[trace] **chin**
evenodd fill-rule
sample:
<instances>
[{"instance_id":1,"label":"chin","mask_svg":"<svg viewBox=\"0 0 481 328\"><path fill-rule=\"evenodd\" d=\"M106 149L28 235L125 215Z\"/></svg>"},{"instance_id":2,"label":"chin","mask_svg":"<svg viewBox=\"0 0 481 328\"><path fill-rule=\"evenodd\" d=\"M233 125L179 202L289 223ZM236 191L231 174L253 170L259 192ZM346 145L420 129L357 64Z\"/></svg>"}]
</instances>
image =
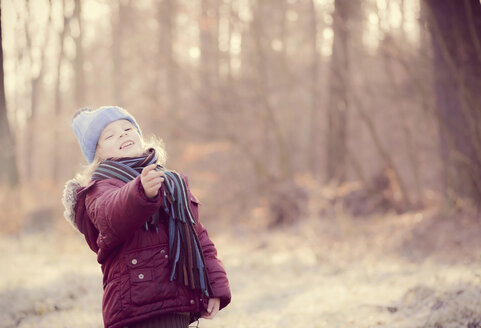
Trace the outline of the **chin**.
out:
<instances>
[{"instance_id":1,"label":"chin","mask_svg":"<svg viewBox=\"0 0 481 328\"><path fill-rule=\"evenodd\" d=\"M127 157L137 157L142 155L142 151L140 150L131 150L127 152L122 155L122 156Z\"/></svg>"}]
</instances>

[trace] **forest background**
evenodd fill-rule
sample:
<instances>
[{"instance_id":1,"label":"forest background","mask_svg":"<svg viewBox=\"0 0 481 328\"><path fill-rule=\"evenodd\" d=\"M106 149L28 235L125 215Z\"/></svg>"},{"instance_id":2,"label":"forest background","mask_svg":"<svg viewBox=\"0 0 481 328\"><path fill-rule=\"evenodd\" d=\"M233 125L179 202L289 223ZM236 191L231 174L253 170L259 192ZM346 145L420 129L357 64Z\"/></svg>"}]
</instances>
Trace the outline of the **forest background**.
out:
<instances>
[{"instance_id":1,"label":"forest background","mask_svg":"<svg viewBox=\"0 0 481 328\"><path fill-rule=\"evenodd\" d=\"M202 204L201 219L210 230L231 279L234 301L215 321L201 323L211 327L250 327L249 320L257 319L257 326L276 327L299 325L326 327L481 327L479 275L481 182L481 8L480 0L137 0L1 0L0 135L0 258L7 266L0 275L0 322L7 327L101 327L99 268L78 234L62 218L61 196L64 182L74 176L85 163L71 128L72 115L78 108L117 104L127 109L137 118L146 137L155 134L165 142L168 158L167 167L188 175L192 190ZM28 274L17 275L19 266Z\"/></svg>"}]
</instances>

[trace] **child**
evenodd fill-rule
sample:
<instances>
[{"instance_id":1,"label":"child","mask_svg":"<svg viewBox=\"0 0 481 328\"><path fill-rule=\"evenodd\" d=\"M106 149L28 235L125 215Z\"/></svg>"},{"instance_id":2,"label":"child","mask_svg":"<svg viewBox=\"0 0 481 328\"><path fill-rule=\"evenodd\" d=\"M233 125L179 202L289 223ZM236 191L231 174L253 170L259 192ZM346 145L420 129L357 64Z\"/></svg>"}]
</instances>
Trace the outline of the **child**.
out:
<instances>
[{"instance_id":1,"label":"child","mask_svg":"<svg viewBox=\"0 0 481 328\"><path fill-rule=\"evenodd\" d=\"M72 126L84 156L89 164L85 171L66 183L63 198L66 218L83 234L89 246L96 254L102 269L104 290L102 308L105 328L187 327L191 323L201 318L212 319L220 309L229 304L231 297L229 283L221 261L217 259L217 251L206 230L198 220L198 210L199 202L189 189L186 175L165 169L165 152L159 140L147 146L142 137L141 130L134 117L121 107L109 106L95 110L81 109L73 117Z\"/></svg>"}]
</instances>

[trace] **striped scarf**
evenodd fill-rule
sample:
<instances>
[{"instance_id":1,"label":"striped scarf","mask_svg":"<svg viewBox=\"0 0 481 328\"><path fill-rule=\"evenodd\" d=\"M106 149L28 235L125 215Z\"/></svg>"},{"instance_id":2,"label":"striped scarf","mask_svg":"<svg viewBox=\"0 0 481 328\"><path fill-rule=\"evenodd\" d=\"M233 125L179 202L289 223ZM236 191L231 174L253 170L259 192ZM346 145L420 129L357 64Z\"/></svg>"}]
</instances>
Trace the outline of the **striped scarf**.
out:
<instances>
[{"instance_id":1,"label":"striped scarf","mask_svg":"<svg viewBox=\"0 0 481 328\"><path fill-rule=\"evenodd\" d=\"M158 164L156 170L164 171L163 192L163 207L158 211L163 210L168 214L169 258L171 269L170 280L176 280L193 289L200 289L203 295L209 297L209 285L203 255L198 237L194 229L196 223L189 206L190 201L186 185L180 174L172 170L168 170ZM109 178L115 178L127 183L141 174L143 168L158 161L154 148L150 148L141 157L110 158L101 162L93 174L92 180L101 180ZM158 231L159 223L159 212L156 212L144 225L145 231L153 230Z\"/></svg>"}]
</instances>

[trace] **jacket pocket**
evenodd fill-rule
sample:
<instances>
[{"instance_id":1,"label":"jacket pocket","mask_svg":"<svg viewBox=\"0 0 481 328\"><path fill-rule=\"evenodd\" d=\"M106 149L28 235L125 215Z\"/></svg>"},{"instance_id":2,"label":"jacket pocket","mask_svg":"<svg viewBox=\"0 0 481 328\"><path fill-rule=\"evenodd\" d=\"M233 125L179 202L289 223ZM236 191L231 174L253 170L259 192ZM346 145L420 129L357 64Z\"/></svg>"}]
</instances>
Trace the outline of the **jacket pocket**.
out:
<instances>
[{"instance_id":1,"label":"jacket pocket","mask_svg":"<svg viewBox=\"0 0 481 328\"><path fill-rule=\"evenodd\" d=\"M150 304L155 302L178 297L178 289L175 283L170 281L170 270L167 246L161 247L156 247L138 250L128 253L125 259L129 272L131 302L136 305Z\"/></svg>"}]
</instances>

